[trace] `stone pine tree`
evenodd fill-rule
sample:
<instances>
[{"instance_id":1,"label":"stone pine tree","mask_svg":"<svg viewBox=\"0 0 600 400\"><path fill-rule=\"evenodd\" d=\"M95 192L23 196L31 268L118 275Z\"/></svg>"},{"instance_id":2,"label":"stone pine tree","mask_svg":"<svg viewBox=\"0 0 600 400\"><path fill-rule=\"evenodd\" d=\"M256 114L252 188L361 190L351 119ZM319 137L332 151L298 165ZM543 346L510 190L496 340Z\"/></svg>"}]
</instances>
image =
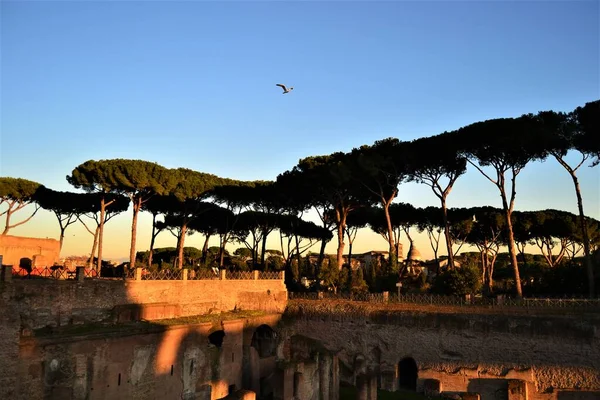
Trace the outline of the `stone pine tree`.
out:
<instances>
[{"instance_id":1,"label":"stone pine tree","mask_svg":"<svg viewBox=\"0 0 600 400\"><path fill-rule=\"evenodd\" d=\"M541 133L540 125L532 115L524 115L518 118L505 118L489 120L472 124L458 130L449 135L451 140L455 140L460 147L462 154L467 158L467 162L477 169L481 174L498 188L506 221L507 243L510 256L510 262L514 273L515 295L520 298L522 294L521 283L511 218L515 203L516 193L516 180L518 175L527 164L533 160L545 158L544 152L540 151L539 144Z\"/></svg>"},{"instance_id":2,"label":"stone pine tree","mask_svg":"<svg viewBox=\"0 0 600 400\"><path fill-rule=\"evenodd\" d=\"M292 171L299 181L304 181L301 185L302 189L310 191L311 203L320 205L323 209L332 208L334 211L338 242L337 255L338 268L341 270L343 263L344 242L346 222L347 217L350 212L363 205L367 205L372 202L372 198L361 185L357 185L352 176L353 169L348 154L339 152L330 155L309 157L299 161Z\"/></svg>"},{"instance_id":3,"label":"stone pine tree","mask_svg":"<svg viewBox=\"0 0 600 400\"><path fill-rule=\"evenodd\" d=\"M598 132L600 132L600 99L577 108L570 114L548 111L538 113L537 117L543 127L543 140L539 144L569 173L574 185L579 214L579 222L583 239L584 251L584 261L588 278L588 295L593 298L595 291L594 282L595 284L594 271L590 254L589 238L580 186L577 174L580 167L590 159L594 159L590 166L597 166L600 152L600 140L598 140ZM579 153L580 157L579 161L573 165L568 162L567 155L571 150Z\"/></svg>"},{"instance_id":4,"label":"stone pine tree","mask_svg":"<svg viewBox=\"0 0 600 400\"><path fill-rule=\"evenodd\" d=\"M201 201L207 198L215 187L225 184L227 181L212 174L203 173L183 168L172 171L177 178L175 179L176 183L172 190L172 195L174 202L170 205L168 214L176 219L180 222L177 249L177 267L182 270L184 261L183 252L187 230L190 222L214 210L215 206L214 204Z\"/></svg>"},{"instance_id":5,"label":"stone pine tree","mask_svg":"<svg viewBox=\"0 0 600 400\"><path fill-rule=\"evenodd\" d=\"M152 267L155 241L159 233L163 231L166 227L164 223L164 218L162 221L157 218L161 215L165 215L169 210L169 208L172 203L172 196L168 195L157 195L152 197L142 205L142 210L152 214L152 229L148 257L148 267Z\"/></svg>"},{"instance_id":6,"label":"stone pine tree","mask_svg":"<svg viewBox=\"0 0 600 400\"><path fill-rule=\"evenodd\" d=\"M78 221L78 217L83 212L89 211L89 207L86 207L90 200L86 193L80 193L57 191L41 186L36 193L35 198L36 203L42 208L54 213L58 221L60 232L59 240L60 244L60 249L62 249L64 241L66 228Z\"/></svg>"},{"instance_id":7,"label":"stone pine tree","mask_svg":"<svg viewBox=\"0 0 600 400\"><path fill-rule=\"evenodd\" d=\"M224 267L225 248L227 244L234 236L242 209L248 205L248 188L254 186L255 182L249 181L244 181L224 180L222 185L215 186L209 195L219 206L231 211L224 214L225 219L219 229L220 242L219 261L219 266Z\"/></svg>"},{"instance_id":8,"label":"stone pine tree","mask_svg":"<svg viewBox=\"0 0 600 400\"><path fill-rule=\"evenodd\" d=\"M99 274L101 270L103 245L102 243L103 231L103 227L114 217L126 211L129 206L129 198L125 196L115 193L92 192L80 194L78 202L72 205L75 210L78 219L89 233L93 236L93 242L88 264L91 269L96 253L97 259L96 269ZM82 217L86 217L94 221L96 227L92 230L84 221Z\"/></svg>"},{"instance_id":9,"label":"stone pine tree","mask_svg":"<svg viewBox=\"0 0 600 400\"><path fill-rule=\"evenodd\" d=\"M398 260L393 239L393 230L389 208L398 193L398 188L401 182L407 178L406 160L408 147L406 142L401 142L393 137L375 142L372 146L363 146L352 151L349 158L350 164L353 168L351 176L355 180L356 184L364 188L366 193L372 198L371 202L380 204L383 211L388 232L387 237L389 241L389 261L395 264Z\"/></svg>"},{"instance_id":10,"label":"stone pine tree","mask_svg":"<svg viewBox=\"0 0 600 400\"><path fill-rule=\"evenodd\" d=\"M0 212L0 217L5 215L5 224L1 235L7 235L11 229L26 223L36 214L40 207L35 201L35 195L41 184L36 182L20 178L4 177L0 177L0 206L6 205L6 209ZM15 223L11 223L11 217L18 211L24 208L30 204L34 206L34 211L25 219Z\"/></svg>"},{"instance_id":11,"label":"stone pine tree","mask_svg":"<svg viewBox=\"0 0 600 400\"><path fill-rule=\"evenodd\" d=\"M137 220L139 212L143 204L156 194L168 194L175 184L174 177L171 171L155 163L141 160L116 159L108 160L90 160L76 167L67 179L74 186L90 192L117 193L128 196L132 204L133 214L131 232L130 261L130 267L135 268ZM102 238L103 224L100 228L100 241ZM99 218L102 222L103 216Z\"/></svg>"},{"instance_id":12,"label":"stone pine tree","mask_svg":"<svg viewBox=\"0 0 600 400\"><path fill-rule=\"evenodd\" d=\"M447 205L447 199L457 179L466 172L467 161L459 152L457 142L453 141L447 132L440 135L415 140L410 143L408 154L409 159L410 180L427 184L441 203L441 209L444 226L444 232L447 248L448 262L451 269L454 265L454 256L452 240L449 227Z\"/></svg>"}]
</instances>

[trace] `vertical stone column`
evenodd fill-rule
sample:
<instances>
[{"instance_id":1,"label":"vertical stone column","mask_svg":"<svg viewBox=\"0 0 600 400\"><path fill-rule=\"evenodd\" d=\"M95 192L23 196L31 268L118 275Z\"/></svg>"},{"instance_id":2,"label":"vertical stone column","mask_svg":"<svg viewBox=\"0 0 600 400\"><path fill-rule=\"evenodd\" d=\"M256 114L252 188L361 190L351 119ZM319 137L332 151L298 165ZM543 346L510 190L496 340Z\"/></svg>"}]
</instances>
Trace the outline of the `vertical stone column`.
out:
<instances>
[{"instance_id":1,"label":"vertical stone column","mask_svg":"<svg viewBox=\"0 0 600 400\"><path fill-rule=\"evenodd\" d=\"M256 393L260 395L260 360L259 355L256 349L252 345L249 349L250 360L250 389Z\"/></svg>"},{"instance_id":2,"label":"vertical stone column","mask_svg":"<svg viewBox=\"0 0 600 400\"><path fill-rule=\"evenodd\" d=\"M79 267L76 267L76 281L79 282L83 282L85 278L85 267L81 266L77 266Z\"/></svg>"},{"instance_id":3,"label":"vertical stone column","mask_svg":"<svg viewBox=\"0 0 600 400\"><path fill-rule=\"evenodd\" d=\"M258 270L254 270L253 273L253 278L254 280L258 280L259 278L259 272Z\"/></svg>"},{"instance_id":4,"label":"vertical stone column","mask_svg":"<svg viewBox=\"0 0 600 400\"><path fill-rule=\"evenodd\" d=\"M369 393L369 381L366 375L362 374L356 377L356 400L370 400Z\"/></svg>"},{"instance_id":5,"label":"vertical stone column","mask_svg":"<svg viewBox=\"0 0 600 400\"><path fill-rule=\"evenodd\" d=\"M340 385L339 366L339 358L335 354L332 358L331 369L331 375L330 396L330 400L339 400L339 389Z\"/></svg>"},{"instance_id":6,"label":"vertical stone column","mask_svg":"<svg viewBox=\"0 0 600 400\"><path fill-rule=\"evenodd\" d=\"M294 400L294 376L295 370L294 366L290 365L286 365L277 369L275 375L276 376L275 381L276 383L274 389L274 400Z\"/></svg>"},{"instance_id":7,"label":"vertical stone column","mask_svg":"<svg viewBox=\"0 0 600 400\"><path fill-rule=\"evenodd\" d=\"M377 382L377 375L373 374L372 374L367 377L368 393L368 400L377 400L377 391L378 387Z\"/></svg>"},{"instance_id":8,"label":"vertical stone column","mask_svg":"<svg viewBox=\"0 0 600 400\"><path fill-rule=\"evenodd\" d=\"M221 269L220 272L220 279L222 280L226 280L226 271L225 269Z\"/></svg>"},{"instance_id":9,"label":"vertical stone column","mask_svg":"<svg viewBox=\"0 0 600 400\"><path fill-rule=\"evenodd\" d=\"M300 372L296 372L294 375L294 395L295 399L306 399L305 380L303 374Z\"/></svg>"},{"instance_id":10,"label":"vertical stone column","mask_svg":"<svg viewBox=\"0 0 600 400\"><path fill-rule=\"evenodd\" d=\"M134 277L136 281L141 281L142 279L142 273L143 269L141 268L135 268L135 275Z\"/></svg>"},{"instance_id":11,"label":"vertical stone column","mask_svg":"<svg viewBox=\"0 0 600 400\"><path fill-rule=\"evenodd\" d=\"M527 384L526 381L520 380L509 380L508 385L508 400L527 400L528 398Z\"/></svg>"},{"instance_id":12,"label":"vertical stone column","mask_svg":"<svg viewBox=\"0 0 600 400\"><path fill-rule=\"evenodd\" d=\"M183 269L182 272L182 279L183 281L187 281L188 279L188 275L190 270L188 269Z\"/></svg>"},{"instance_id":13,"label":"vertical stone column","mask_svg":"<svg viewBox=\"0 0 600 400\"><path fill-rule=\"evenodd\" d=\"M0 277L2 281L6 282L10 282L12 279L12 265L8 265L6 266L1 266L1 275Z\"/></svg>"},{"instance_id":14,"label":"vertical stone column","mask_svg":"<svg viewBox=\"0 0 600 400\"><path fill-rule=\"evenodd\" d=\"M319 361L319 393L320 391L319 400L330 400L331 373L332 360L330 354L321 354Z\"/></svg>"}]
</instances>

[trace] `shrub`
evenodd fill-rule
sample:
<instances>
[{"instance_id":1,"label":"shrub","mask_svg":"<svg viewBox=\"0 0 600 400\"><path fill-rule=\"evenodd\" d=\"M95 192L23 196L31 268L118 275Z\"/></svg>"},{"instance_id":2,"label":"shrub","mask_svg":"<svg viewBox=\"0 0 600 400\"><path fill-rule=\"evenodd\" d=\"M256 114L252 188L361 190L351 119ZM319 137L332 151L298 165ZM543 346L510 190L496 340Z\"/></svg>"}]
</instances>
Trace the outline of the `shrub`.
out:
<instances>
[{"instance_id":1,"label":"shrub","mask_svg":"<svg viewBox=\"0 0 600 400\"><path fill-rule=\"evenodd\" d=\"M461 268L457 268L445 271L436 277L433 286L433 291L436 293L448 295L459 295L474 294L479 292L481 288L481 284L479 271L472 266L466 265Z\"/></svg>"}]
</instances>

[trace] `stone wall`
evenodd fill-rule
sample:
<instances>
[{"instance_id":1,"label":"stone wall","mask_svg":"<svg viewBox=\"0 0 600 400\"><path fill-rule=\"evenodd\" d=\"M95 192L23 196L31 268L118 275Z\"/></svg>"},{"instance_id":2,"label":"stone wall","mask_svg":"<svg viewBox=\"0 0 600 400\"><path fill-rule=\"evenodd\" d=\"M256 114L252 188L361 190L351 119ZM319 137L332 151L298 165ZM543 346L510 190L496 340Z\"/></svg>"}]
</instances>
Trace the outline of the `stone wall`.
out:
<instances>
[{"instance_id":1,"label":"stone wall","mask_svg":"<svg viewBox=\"0 0 600 400\"><path fill-rule=\"evenodd\" d=\"M18 373L19 343L32 335L34 330L44 328L49 329L73 325L83 325L101 322L118 322L140 319L152 320L237 310L258 310L273 313L282 313L287 303L287 291L282 280L263 280L157 281L113 280L105 279L77 281L45 279L13 279L5 282L0 280L0 367L0 398L14 398L14 387L21 377ZM78 368L86 367L83 363Z\"/></svg>"},{"instance_id":2,"label":"stone wall","mask_svg":"<svg viewBox=\"0 0 600 400\"><path fill-rule=\"evenodd\" d=\"M59 326L111 320L120 317L119 313L123 310L140 309L161 305L170 306L168 315L161 313L154 315L147 313L143 316L145 320L171 318L234 310L257 310L278 313L284 312L287 301L287 292L283 280L218 280L170 281L105 279L77 281L69 280L35 279L14 279L10 282L0 283L0 294L7 302L19 310L21 329L36 329L47 326Z\"/></svg>"},{"instance_id":3,"label":"stone wall","mask_svg":"<svg viewBox=\"0 0 600 400\"><path fill-rule=\"evenodd\" d=\"M360 303L340 303L329 308L315 301L293 301L288 305L282 329L286 337L300 336L309 338L328 350L339 357L341 378L356 386L358 376L379 375L382 387L391 390L397 390L401 373L399 363L402 359L411 358L415 360L418 368L417 390L422 391L426 379L440 380L443 392L479 392L482 399L508 398L508 383L513 380L524 382L528 392L528 399L565 399L574 393L580 396L600 396L600 316L596 314L572 314L565 310L562 315L508 315L480 313L445 313L432 308L429 312L393 310L387 311L382 304L381 310L366 311Z\"/></svg>"},{"instance_id":4,"label":"stone wall","mask_svg":"<svg viewBox=\"0 0 600 400\"><path fill-rule=\"evenodd\" d=\"M34 266L42 267L47 266L51 266L59 260L60 252L60 244L58 240L53 239L49 239L22 237L7 235L0 235L0 255L2 255L2 264L7 265L19 266L20 258L28 258L35 262Z\"/></svg>"},{"instance_id":5,"label":"stone wall","mask_svg":"<svg viewBox=\"0 0 600 400\"><path fill-rule=\"evenodd\" d=\"M184 399L207 400L221 399L241 389L243 376L242 365L245 346L251 346L250 342L255 329L262 324L276 325L279 314L253 318L163 327L153 332L114 332L101 335L78 335L22 338L19 354L18 379L15 391L7 398L16 399L79 400L110 399ZM222 343L214 344L210 342L209 335L217 330L224 333Z\"/></svg>"}]
</instances>

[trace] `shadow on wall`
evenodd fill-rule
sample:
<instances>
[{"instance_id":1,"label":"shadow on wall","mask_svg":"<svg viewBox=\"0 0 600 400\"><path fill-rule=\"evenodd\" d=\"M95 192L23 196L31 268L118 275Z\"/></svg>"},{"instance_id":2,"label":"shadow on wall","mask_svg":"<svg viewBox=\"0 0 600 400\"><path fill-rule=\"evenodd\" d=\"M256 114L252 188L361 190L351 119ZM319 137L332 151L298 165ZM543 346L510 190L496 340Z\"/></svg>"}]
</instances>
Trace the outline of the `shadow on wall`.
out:
<instances>
[{"instance_id":1,"label":"shadow on wall","mask_svg":"<svg viewBox=\"0 0 600 400\"><path fill-rule=\"evenodd\" d=\"M155 302L139 303L141 296L140 285L163 286L174 285L171 281L149 282L133 282L120 279L110 280L61 281L43 278L22 280L15 278L9 282L0 282L0 308L7 311L0 318L0 341L8 345L0 346L0 364L4 372L0 380L0 398L23 399L40 398L49 399L120 399L143 398L217 400L243 388L269 395L273 373L278 337L273 328L281 315L239 311L222 314L214 313L198 317L181 317L182 306ZM188 282L187 291L193 290L194 285L209 282ZM210 309L214 302L206 301L205 308ZM156 298L154 292L149 294L148 302Z\"/></svg>"}]
</instances>

